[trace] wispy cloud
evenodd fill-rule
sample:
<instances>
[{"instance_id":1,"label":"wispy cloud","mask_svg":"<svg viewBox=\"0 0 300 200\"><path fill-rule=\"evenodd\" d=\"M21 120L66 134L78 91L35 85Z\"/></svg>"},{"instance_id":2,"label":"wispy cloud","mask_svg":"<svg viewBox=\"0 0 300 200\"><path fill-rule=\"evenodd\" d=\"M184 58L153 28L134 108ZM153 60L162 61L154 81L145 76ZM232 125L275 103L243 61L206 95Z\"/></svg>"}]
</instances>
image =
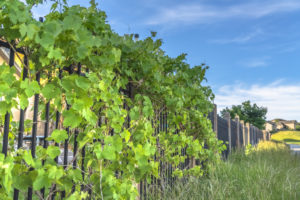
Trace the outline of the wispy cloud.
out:
<instances>
[{"instance_id":1,"label":"wispy cloud","mask_svg":"<svg viewBox=\"0 0 300 200\"><path fill-rule=\"evenodd\" d=\"M249 68L253 68L266 67L269 65L270 65L270 57L268 56L263 56L265 57L254 58L239 62L238 64L245 67Z\"/></svg>"},{"instance_id":2,"label":"wispy cloud","mask_svg":"<svg viewBox=\"0 0 300 200\"><path fill-rule=\"evenodd\" d=\"M250 63L246 63L246 66L251 68L264 67L268 65L268 63L264 60L254 60L252 61L248 62Z\"/></svg>"},{"instance_id":3,"label":"wispy cloud","mask_svg":"<svg viewBox=\"0 0 300 200\"><path fill-rule=\"evenodd\" d=\"M300 120L300 84L283 84L283 80L279 80L274 82L267 85L256 85L246 86L242 84L232 85L225 86L220 88L216 93L216 97L215 102L218 106L220 110L226 107L231 107L229 106L240 104L244 101L249 100L256 103L260 106L264 106L268 108L268 112L267 117L269 119L279 118Z\"/></svg>"},{"instance_id":4,"label":"wispy cloud","mask_svg":"<svg viewBox=\"0 0 300 200\"><path fill-rule=\"evenodd\" d=\"M233 43L240 44L245 43L251 40L252 40L262 34L263 34L263 31L260 29L258 29L254 31L244 35L236 37L229 39L218 39L210 41L213 43L222 44L228 44Z\"/></svg>"},{"instance_id":5,"label":"wispy cloud","mask_svg":"<svg viewBox=\"0 0 300 200\"><path fill-rule=\"evenodd\" d=\"M270 0L266 1L256 1L249 3L245 3L237 5L233 5L224 7L213 6L207 5L200 3L186 4L178 5L173 7L165 8L160 8L158 12L154 16L150 16L150 18L145 22L150 25L173 24L184 24L207 23L212 22L218 20L222 20L236 17L251 18L258 18L270 15L276 13L288 12L295 11L300 9L300 1L296 0Z\"/></svg>"}]
</instances>

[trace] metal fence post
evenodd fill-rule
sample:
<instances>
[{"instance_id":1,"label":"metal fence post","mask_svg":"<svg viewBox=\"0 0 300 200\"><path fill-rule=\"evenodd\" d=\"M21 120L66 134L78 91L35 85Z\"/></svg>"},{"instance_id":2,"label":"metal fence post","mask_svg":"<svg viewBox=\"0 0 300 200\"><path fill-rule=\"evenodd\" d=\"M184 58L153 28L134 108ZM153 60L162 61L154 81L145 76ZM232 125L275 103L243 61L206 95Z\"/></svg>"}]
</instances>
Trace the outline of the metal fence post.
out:
<instances>
[{"instance_id":1,"label":"metal fence post","mask_svg":"<svg viewBox=\"0 0 300 200\"><path fill-rule=\"evenodd\" d=\"M237 130L236 145L239 150L240 148L240 119L238 115L237 116L236 114L235 119L237 126Z\"/></svg>"},{"instance_id":2,"label":"metal fence post","mask_svg":"<svg viewBox=\"0 0 300 200\"><path fill-rule=\"evenodd\" d=\"M217 110L217 106L218 105L214 104L213 116L214 126L214 130L213 130L216 134L217 137L218 135L218 121Z\"/></svg>"},{"instance_id":3,"label":"metal fence post","mask_svg":"<svg viewBox=\"0 0 300 200\"><path fill-rule=\"evenodd\" d=\"M243 147L245 147L246 142L245 137L245 125L244 120L240 120L240 122L242 129L242 137L243 141L241 145Z\"/></svg>"},{"instance_id":4,"label":"metal fence post","mask_svg":"<svg viewBox=\"0 0 300 200\"><path fill-rule=\"evenodd\" d=\"M20 118L19 122L18 137L18 149L21 148L22 148L23 144L24 125L25 113L26 107L25 110L21 109L20 110ZM23 73L22 80L24 81L26 78L28 74L28 70L26 68L28 65L28 61L27 56L24 56L24 62L26 66L25 65L23 69ZM19 190L15 189L14 190L14 200L18 200L19 194Z\"/></svg>"},{"instance_id":5,"label":"metal fence post","mask_svg":"<svg viewBox=\"0 0 300 200\"><path fill-rule=\"evenodd\" d=\"M228 113L226 113L225 118L227 120L228 126L228 138L229 148L229 152L231 152L232 146L231 141L232 143L231 138L231 121L230 114Z\"/></svg>"},{"instance_id":6,"label":"metal fence post","mask_svg":"<svg viewBox=\"0 0 300 200\"><path fill-rule=\"evenodd\" d=\"M253 145L253 127L251 123L249 127L251 128L249 130L250 140L249 140L251 145Z\"/></svg>"},{"instance_id":7,"label":"metal fence post","mask_svg":"<svg viewBox=\"0 0 300 200\"><path fill-rule=\"evenodd\" d=\"M2 153L6 155L4 156L7 156L8 144L8 138L10 123L10 114L8 111L5 115L4 129L2 149ZM14 59L15 55L13 50L11 47L10 49L9 65L10 67L14 66Z\"/></svg>"},{"instance_id":8,"label":"metal fence post","mask_svg":"<svg viewBox=\"0 0 300 200\"><path fill-rule=\"evenodd\" d=\"M267 139L267 131L265 130L263 130L263 140L266 141Z\"/></svg>"},{"instance_id":9,"label":"metal fence post","mask_svg":"<svg viewBox=\"0 0 300 200\"><path fill-rule=\"evenodd\" d=\"M246 139L247 137L246 145L249 145L250 143L250 125L247 121L246 125L247 131L246 135L247 133Z\"/></svg>"},{"instance_id":10,"label":"metal fence post","mask_svg":"<svg viewBox=\"0 0 300 200\"><path fill-rule=\"evenodd\" d=\"M33 123L32 130L31 147L31 153L33 158L37 157L36 156L36 138L37 134L38 116L38 110L39 98L39 94L35 94L34 97L34 104ZM29 188L28 191L28 200L31 200L32 198L33 192L33 188ZM36 80L40 85L40 72L37 72L36 75Z\"/></svg>"}]
</instances>

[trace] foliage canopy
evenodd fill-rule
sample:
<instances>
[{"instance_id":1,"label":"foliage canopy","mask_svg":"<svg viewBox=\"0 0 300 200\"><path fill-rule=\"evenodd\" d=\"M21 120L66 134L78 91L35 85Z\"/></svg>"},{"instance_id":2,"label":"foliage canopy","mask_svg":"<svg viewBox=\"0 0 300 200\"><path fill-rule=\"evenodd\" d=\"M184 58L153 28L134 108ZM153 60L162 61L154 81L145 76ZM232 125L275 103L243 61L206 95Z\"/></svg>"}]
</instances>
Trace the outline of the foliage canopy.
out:
<instances>
[{"instance_id":1,"label":"foliage canopy","mask_svg":"<svg viewBox=\"0 0 300 200\"><path fill-rule=\"evenodd\" d=\"M245 123L250 123L260 129L264 129L264 127L266 120L267 108L265 107L259 107L256 103L252 104L251 103L250 101L246 101L239 105L233 105L231 109L227 107L221 111L221 115L224 117L225 117L225 113L230 113L230 115L232 119L235 118L236 115L240 117L240 119L245 121Z\"/></svg>"}]
</instances>

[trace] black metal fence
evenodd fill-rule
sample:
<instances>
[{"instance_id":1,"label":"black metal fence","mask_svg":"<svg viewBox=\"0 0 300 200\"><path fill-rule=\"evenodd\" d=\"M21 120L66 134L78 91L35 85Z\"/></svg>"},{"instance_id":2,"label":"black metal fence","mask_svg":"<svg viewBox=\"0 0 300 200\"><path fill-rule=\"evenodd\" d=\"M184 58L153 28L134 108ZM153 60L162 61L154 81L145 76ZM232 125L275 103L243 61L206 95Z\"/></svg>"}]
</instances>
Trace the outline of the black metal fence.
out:
<instances>
[{"instance_id":1,"label":"black metal fence","mask_svg":"<svg viewBox=\"0 0 300 200\"><path fill-rule=\"evenodd\" d=\"M36 148L38 144L46 148L48 147L49 143L45 138L49 137L51 134L50 124L54 125L54 130L60 128L61 113L56 111L55 118L55 122L51 122L50 111L50 101L45 104L44 120L41 126L41 122L39 122L39 102L40 98L39 94L35 94L34 97L33 107L32 126L31 134L28 136L24 136L25 128L25 113L26 109L19 109L19 118L17 142L16 148L29 148L34 158L36 157ZM208 117L211 121L213 130L216 132L216 137L226 143L227 148L223 153L225 159L233 148L242 147L242 146L250 143L254 145L264 138L269 140L269 136L264 136L263 132L252 126L246 126L239 122L217 116L216 117L216 111L209 114ZM192 167L195 163L201 165L192 159L187 157L179 166L173 166L166 162L160 161L159 170L160 179L152 177L150 183L145 180L138 184L140 199L147 199L147 194L163 187L172 187L176 179L172 176L173 172L176 168L185 169ZM54 144L61 147L62 153L55 161L64 166L72 165L74 169L80 167L82 171L82 176L83 180L89 177L85 177L85 162L86 150L84 146L81 152L80 162L75 158L78 150L77 138L80 130L78 129L71 129L68 127L64 127L69 137L74 136L74 144L69 144L69 138L64 141L63 144ZM3 131L2 153L7 155L9 143L10 119L11 118L10 113L6 113ZM71 66L60 69L58 75L58 79L62 78L63 73L71 74L76 73L81 76L83 76L88 73L88 69L82 69L82 67L79 63L77 66ZM152 134L157 134L168 131L168 115L166 111L162 111L158 118L159 126L155 128L155 132ZM15 54L12 48L6 43L1 40L0 46L10 49L9 64L11 67L15 65ZM26 199L31 200L33 197L33 189L29 188ZM22 72L21 71L23 81L27 78L28 74L27 68L24 68ZM16 188L14 191L14 200L19 199L19 192ZM36 80L39 84L42 71L36 74ZM82 184L81 189L90 193L92 193L90 189L83 185ZM131 97L131 89L129 86L128 90L122 91ZM60 197L62 200L66 196L65 191L61 191ZM179 152L184 156L186 155L186 147ZM37 134L42 126L43 136ZM28 65L28 61L25 55L24 61L25 65ZM162 157L164 155L164 151L158 148ZM57 194L55 192L50 199L55 199ZM99 125L103 124L103 119L99 119ZM67 110L70 107L67 102L65 102ZM45 189L40 192L44 196ZM127 120L128 124L130 120L128 116ZM23 53L20 49L18 53ZM127 109L127 104L123 106ZM68 147L72 145L72 150ZM155 157L155 160L160 159Z\"/></svg>"},{"instance_id":2,"label":"black metal fence","mask_svg":"<svg viewBox=\"0 0 300 200\"><path fill-rule=\"evenodd\" d=\"M47 149L49 142L45 138L51 135L50 129L49 129L51 121L50 116L50 102L45 103L45 109L44 116L39 115L39 105L40 95L35 93L33 103L32 124L31 135L24 135L25 131L25 113L27 109L19 109L19 117L17 134L18 132L16 149L23 148L31 150L32 157L35 158L36 156L36 149L38 145L42 146ZM68 165L72 165L74 169L76 168L78 163L76 159L73 159L77 153L78 148L78 144L76 138L79 133L79 129L71 130L68 126L65 129L68 135L68 137L63 144L54 144L61 147L62 154L54 160L58 163L56 164L64 165L65 169ZM9 149L9 133L11 126L10 122L11 116L8 111L5 115L3 133L2 152L6 157ZM79 64L76 66L70 66L59 70L58 78L61 79L64 72L69 74L76 73L79 75L85 75L82 72L81 65ZM4 48L9 49L9 66L11 67L15 66L15 52L8 43L1 41L0 46ZM28 61L26 56L24 56L24 62L26 66L19 74L22 74L22 79L25 80L28 76ZM55 129L59 129L61 116L61 112L56 112L56 118L55 125ZM83 148L81 158L81 170L85 172L84 166L85 158L85 148ZM74 135L74 142L72 151L69 151L69 140L72 132ZM33 199L33 189L29 188L26 196L25 197L29 200ZM14 190L13 199L18 200L20 195L18 190L16 189ZM41 71L36 74L36 81L40 84ZM43 136L37 135L38 131L40 132L42 131L37 129L42 127ZM65 195L65 191L61 191L60 198L64 199ZM45 190L43 189L41 192L42 197L44 197ZM53 193L51 199L55 199L56 193ZM22 50L15 48L18 52L22 54ZM89 190L84 185L82 190ZM39 121L40 117L44 118L43 122ZM69 106L67 102L65 102L68 110ZM82 173L83 179L85 178L85 173ZM89 71L86 69L85 73ZM45 71L46 77L48 76Z\"/></svg>"}]
</instances>

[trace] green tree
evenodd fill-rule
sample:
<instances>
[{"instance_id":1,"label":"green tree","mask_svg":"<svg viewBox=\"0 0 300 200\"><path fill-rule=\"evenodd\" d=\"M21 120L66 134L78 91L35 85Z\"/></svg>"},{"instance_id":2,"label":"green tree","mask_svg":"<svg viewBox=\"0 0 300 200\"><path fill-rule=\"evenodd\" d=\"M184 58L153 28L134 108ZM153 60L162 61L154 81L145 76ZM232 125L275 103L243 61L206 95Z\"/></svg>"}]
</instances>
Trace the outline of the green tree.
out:
<instances>
[{"instance_id":1,"label":"green tree","mask_svg":"<svg viewBox=\"0 0 300 200\"><path fill-rule=\"evenodd\" d=\"M231 118L233 118L237 115L239 116L242 121L243 119L246 123L248 122L260 129L264 129L264 125L266 121L267 108L265 107L259 107L256 103L252 104L249 100L244 102L240 105L233 105L231 109L227 107L221 111L221 115L224 117L226 112L230 113Z\"/></svg>"},{"instance_id":2,"label":"green tree","mask_svg":"<svg viewBox=\"0 0 300 200\"><path fill-rule=\"evenodd\" d=\"M296 126L296 130L299 131L300 131L300 126L299 122Z\"/></svg>"}]
</instances>

